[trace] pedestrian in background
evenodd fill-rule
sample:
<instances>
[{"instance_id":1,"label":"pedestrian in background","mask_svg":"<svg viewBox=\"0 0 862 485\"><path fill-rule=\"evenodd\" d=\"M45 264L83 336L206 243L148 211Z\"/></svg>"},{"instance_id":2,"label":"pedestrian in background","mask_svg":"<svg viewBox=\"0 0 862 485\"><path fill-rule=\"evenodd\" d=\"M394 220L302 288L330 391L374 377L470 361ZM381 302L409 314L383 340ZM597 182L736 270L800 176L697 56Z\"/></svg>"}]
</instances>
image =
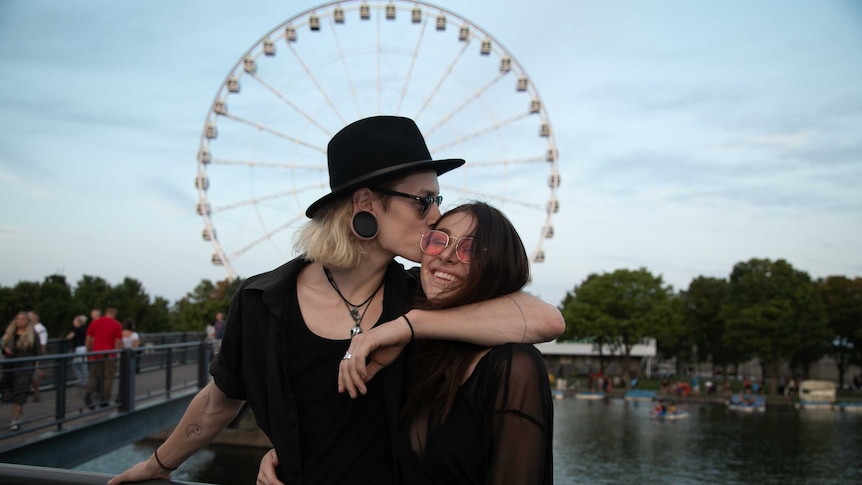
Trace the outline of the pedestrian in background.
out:
<instances>
[{"instance_id":1,"label":"pedestrian in background","mask_svg":"<svg viewBox=\"0 0 862 485\"><path fill-rule=\"evenodd\" d=\"M113 385L113 381L117 368L117 353L90 355L90 362L89 377L85 391L84 399L85 403L90 409L94 409L96 403L103 407L108 406ZM115 319L117 308L109 306L105 311L105 316L97 319L89 324L87 331L86 346L88 352L100 351L123 348L123 340L122 325ZM95 396L98 400L94 401Z\"/></svg>"},{"instance_id":2,"label":"pedestrian in background","mask_svg":"<svg viewBox=\"0 0 862 485\"><path fill-rule=\"evenodd\" d=\"M41 347L41 353L45 355L47 346L48 336L47 328L41 323L39 314L35 311L32 310L27 313L29 318L33 324L36 333ZM33 400L35 402L40 402L40 382L44 375L44 370L41 370L37 362L34 367L34 371L32 376Z\"/></svg>"},{"instance_id":3,"label":"pedestrian in background","mask_svg":"<svg viewBox=\"0 0 862 485\"><path fill-rule=\"evenodd\" d=\"M139 333L135 331L135 321L131 318L127 318L123 320L122 340L124 349L134 349L139 347L140 343L140 337Z\"/></svg>"},{"instance_id":4,"label":"pedestrian in background","mask_svg":"<svg viewBox=\"0 0 862 485\"><path fill-rule=\"evenodd\" d=\"M42 354L42 348L33 324L26 312L17 312L15 319L9 323L3 336L2 354L8 359L37 356ZM25 363L4 363L3 374L7 389L3 391L2 402L13 404L12 420L10 424L10 430L15 431L19 430L28 389L32 383L33 366Z\"/></svg>"},{"instance_id":5,"label":"pedestrian in background","mask_svg":"<svg viewBox=\"0 0 862 485\"><path fill-rule=\"evenodd\" d=\"M224 314L220 312L215 315L215 319L213 323L214 331L214 338L217 340L221 340L224 334L225 329Z\"/></svg>"},{"instance_id":6,"label":"pedestrian in background","mask_svg":"<svg viewBox=\"0 0 862 485\"><path fill-rule=\"evenodd\" d=\"M76 378L76 385L85 386L88 379L88 371L85 358L86 348L87 317L83 315L78 315L72 320L73 329L67 334L66 339L72 343L74 353L81 355L73 360L72 368Z\"/></svg>"}]
</instances>

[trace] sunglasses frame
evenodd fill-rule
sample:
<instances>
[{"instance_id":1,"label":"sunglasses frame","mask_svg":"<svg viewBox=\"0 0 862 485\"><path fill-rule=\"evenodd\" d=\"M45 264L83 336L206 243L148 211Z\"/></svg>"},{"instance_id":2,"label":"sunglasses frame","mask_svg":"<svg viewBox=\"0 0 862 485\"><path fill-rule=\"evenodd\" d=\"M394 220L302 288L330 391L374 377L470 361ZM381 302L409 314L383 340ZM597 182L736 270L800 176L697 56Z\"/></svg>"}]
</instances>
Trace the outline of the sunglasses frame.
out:
<instances>
[{"instance_id":1,"label":"sunglasses frame","mask_svg":"<svg viewBox=\"0 0 862 485\"><path fill-rule=\"evenodd\" d=\"M470 256L467 261L462 258L459 249L462 241L467 240L475 241L475 237L471 236L458 237L452 236L443 231L437 230L426 230L420 238L420 242L419 247L422 252L431 256L439 256L447 248L448 248L452 239L456 240L454 247L456 257L461 263L470 264L472 257L472 251L470 252ZM425 236L430 233L439 233L445 235L447 238L446 243L436 255L428 252L422 248Z\"/></svg>"},{"instance_id":2,"label":"sunglasses frame","mask_svg":"<svg viewBox=\"0 0 862 485\"><path fill-rule=\"evenodd\" d=\"M420 216L424 216L435 202L440 207L443 200L443 195L431 196L432 195L422 196L414 195L383 188L369 188L374 192L386 195L398 196L414 200L421 203Z\"/></svg>"}]
</instances>

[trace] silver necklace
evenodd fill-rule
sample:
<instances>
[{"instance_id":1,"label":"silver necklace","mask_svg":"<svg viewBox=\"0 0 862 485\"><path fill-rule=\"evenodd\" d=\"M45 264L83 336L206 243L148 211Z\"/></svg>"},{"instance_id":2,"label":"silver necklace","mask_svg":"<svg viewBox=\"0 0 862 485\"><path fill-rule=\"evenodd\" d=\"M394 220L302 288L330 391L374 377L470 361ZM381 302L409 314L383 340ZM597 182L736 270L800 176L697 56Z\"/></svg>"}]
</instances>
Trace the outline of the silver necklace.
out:
<instances>
[{"instance_id":1,"label":"silver necklace","mask_svg":"<svg viewBox=\"0 0 862 485\"><path fill-rule=\"evenodd\" d=\"M345 298L338 287L329 271L325 266L323 269L328 281L333 288L345 304L349 311L350 315L355 322L354 326L350 329L350 339L363 332L362 331L360 324L365 314L370 306L370 303L383 286L385 279L384 278L374 292L365 300L359 304L354 304ZM360 315L359 308L365 306L365 307Z\"/></svg>"}]
</instances>

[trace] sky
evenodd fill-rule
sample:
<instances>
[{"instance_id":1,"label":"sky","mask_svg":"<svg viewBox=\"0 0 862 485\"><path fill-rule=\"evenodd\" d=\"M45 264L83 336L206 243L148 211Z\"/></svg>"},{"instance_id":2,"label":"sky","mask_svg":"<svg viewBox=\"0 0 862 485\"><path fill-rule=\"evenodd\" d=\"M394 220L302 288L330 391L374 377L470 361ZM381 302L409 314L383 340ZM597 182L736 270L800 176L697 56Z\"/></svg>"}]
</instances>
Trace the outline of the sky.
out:
<instances>
[{"instance_id":1,"label":"sky","mask_svg":"<svg viewBox=\"0 0 862 485\"><path fill-rule=\"evenodd\" d=\"M529 75L553 126L561 183L556 194L561 208L553 217L554 237L543 244L547 261L533 266L533 282L527 290L556 305L590 274L644 267L680 291L698 276L726 278L736 263L754 258L783 259L815 278L835 275L862 277L862 6L857 1L578 1L493 2L440 0L433 2L493 36ZM321 1L114 1L6 0L0 5L0 286L10 286L60 273L73 285L83 274L101 276L116 285L127 275L141 281L149 294L176 301L202 280L225 278L225 268L211 265L212 244L201 240L203 221L195 210L199 195L194 185L202 128L222 83L241 57L273 29ZM241 277L276 267L292 255L265 258L265 265L239 270ZM545 202L549 188L530 182L519 189L535 191L535 201ZM241 229L216 225L220 239ZM503 182L518 186L517 176Z\"/></svg>"}]
</instances>

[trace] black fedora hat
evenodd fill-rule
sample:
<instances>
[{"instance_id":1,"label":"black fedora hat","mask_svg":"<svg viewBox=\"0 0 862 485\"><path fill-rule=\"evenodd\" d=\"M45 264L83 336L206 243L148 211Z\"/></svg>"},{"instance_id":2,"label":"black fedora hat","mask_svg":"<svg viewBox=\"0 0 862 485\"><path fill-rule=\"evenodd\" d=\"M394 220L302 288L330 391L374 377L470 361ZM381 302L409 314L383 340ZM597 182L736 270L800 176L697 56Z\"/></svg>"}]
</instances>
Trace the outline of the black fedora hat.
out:
<instances>
[{"instance_id":1,"label":"black fedora hat","mask_svg":"<svg viewBox=\"0 0 862 485\"><path fill-rule=\"evenodd\" d=\"M424 139L415 122L409 118L392 116L375 116L353 122L335 134L328 144L327 155L331 192L311 204L306 211L307 217L312 217L325 204L358 188L391 179L410 172L426 170L434 170L440 175L464 164L464 159L432 160Z\"/></svg>"}]
</instances>

